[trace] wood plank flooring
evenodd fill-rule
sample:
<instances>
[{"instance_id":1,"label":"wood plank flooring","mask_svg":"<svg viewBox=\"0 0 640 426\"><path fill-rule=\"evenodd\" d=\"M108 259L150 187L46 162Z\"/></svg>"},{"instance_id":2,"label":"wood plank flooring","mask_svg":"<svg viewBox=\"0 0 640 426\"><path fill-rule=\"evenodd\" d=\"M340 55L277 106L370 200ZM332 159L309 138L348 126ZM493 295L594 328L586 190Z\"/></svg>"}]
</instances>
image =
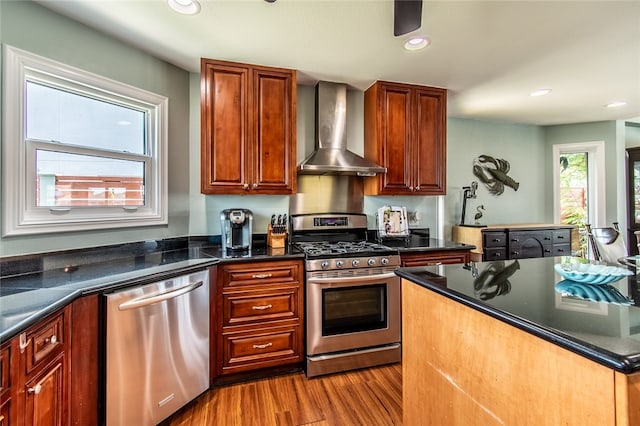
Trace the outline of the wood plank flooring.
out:
<instances>
[{"instance_id":1,"label":"wood plank flooring","mask_svg":"<svg viewBox=\"0 0 640 426\"><path fill-rule=\"evenodd\" d=\"M161 426L302 426L346 426L353 425L382 426L402 424L402 372L401 363L307 379L303 373L290 374L256 381L213 388L163 422Z\"/></svg>"}]
</instances>

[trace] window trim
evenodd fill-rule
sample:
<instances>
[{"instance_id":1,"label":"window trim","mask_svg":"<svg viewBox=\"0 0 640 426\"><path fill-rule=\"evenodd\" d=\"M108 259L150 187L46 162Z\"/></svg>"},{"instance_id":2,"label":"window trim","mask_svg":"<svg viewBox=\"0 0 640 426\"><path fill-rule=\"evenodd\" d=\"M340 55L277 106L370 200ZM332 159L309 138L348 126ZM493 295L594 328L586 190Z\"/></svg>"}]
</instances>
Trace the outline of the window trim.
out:
<instances>
[{"instance_id":1,"label":"window trim","mask_svg":"<svg viewBox=\"0 0 640 426\"><path fill-rule=\"evenodd\" d=\"M6 45L4 45L3 71L3 144L2 161L3 165L2 184L2 235L6 236L162 225L168 224L168 150L168 98ZM145 155L150 156L149 167L145 167L145 205L136 207L123 206L52 208L35 206L35 164L28 164L29 152L34 153L38 141L27 141L25 131L25 83L28 76L31 81L42 79L64 85L76 93L80 92L98 99L115 101L147 112L147 144ZM68 146L59 152L69 152Z\"/></svg>"}]
</instances>

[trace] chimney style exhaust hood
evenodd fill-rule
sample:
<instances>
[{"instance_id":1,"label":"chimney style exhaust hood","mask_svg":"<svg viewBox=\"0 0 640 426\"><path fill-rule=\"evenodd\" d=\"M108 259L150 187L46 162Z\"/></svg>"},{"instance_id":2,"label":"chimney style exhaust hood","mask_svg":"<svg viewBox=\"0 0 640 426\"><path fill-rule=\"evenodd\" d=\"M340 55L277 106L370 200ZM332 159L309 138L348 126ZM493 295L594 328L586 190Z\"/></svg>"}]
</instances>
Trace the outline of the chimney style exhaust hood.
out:
<instances>
[{"instance_id":1,"label":"chimney style exhaust hood","mask_svg":"<svg viewBox=\"0 0 640 426\"><path fill-rule=\"evenodd\" d=\"M378 173L385 173L387 169L346 149L346 126L347 86L344 84L319 81L316 86L316 112L315 135L316 150L298 166L298 174L341 174L365 176L372 176Z\"/></svg>"}]
</instances>

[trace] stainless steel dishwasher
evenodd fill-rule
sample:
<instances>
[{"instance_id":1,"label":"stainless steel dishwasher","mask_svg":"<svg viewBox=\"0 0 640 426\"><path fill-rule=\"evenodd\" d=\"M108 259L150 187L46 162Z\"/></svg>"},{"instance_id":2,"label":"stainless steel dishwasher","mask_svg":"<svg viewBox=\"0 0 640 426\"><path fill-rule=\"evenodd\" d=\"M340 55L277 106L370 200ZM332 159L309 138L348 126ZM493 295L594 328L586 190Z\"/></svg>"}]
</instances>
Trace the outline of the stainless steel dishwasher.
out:
<instances>
[{"instance_id":1,"label":"stainless steel dishwasher","mask_svg":"<svg viewBox=\"0 0 640 426\"><path fill-rule=\"evenodd\" d=\"M130 288L106 295L106 422L108 426L136 425L141 426L158 424L209 387L209 279L207 270L146 285Z\"/></svg>"}]
</instances>

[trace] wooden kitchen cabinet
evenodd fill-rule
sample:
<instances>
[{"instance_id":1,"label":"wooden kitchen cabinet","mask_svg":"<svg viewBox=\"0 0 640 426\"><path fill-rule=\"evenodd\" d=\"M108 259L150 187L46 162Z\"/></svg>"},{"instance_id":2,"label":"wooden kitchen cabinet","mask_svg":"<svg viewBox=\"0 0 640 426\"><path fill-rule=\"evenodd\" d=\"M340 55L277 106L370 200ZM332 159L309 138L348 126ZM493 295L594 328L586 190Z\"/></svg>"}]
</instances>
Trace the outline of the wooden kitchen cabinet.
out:
<instances>
[{"instance_id":1,"label":"wooden kitchen cabinet","mask_svg":"<svg viewBox=\"0 0 640 426\"><path fill-rule=\"evenodd\" d=\"M14 372L18 367L17 365L13 366L12 363L12 356L15 352L16 348L15 342L11 341L8 343L4 343L0 348L0 426L6 426L15 424L15 405L12 401L12 386L15 381L15 376Z\"/></svg>"},{"instance_id":2,"label":"wooden kitchen cabinet","mask_svg":"<svg viewBox=\"0 0 640 426\"><path fill-rule=\"evenodd\" d=\"M201 59L201 192L205 194L292 194L296 192L296 70L267 67L207 59Z\"/></svg>"},{"instance_id":3,"label":"wooden kitchen cabinet","mask_svg":"<svg viewBox=\"0 0 640 426\"><path fill-rule=\"evenodd\" d=\"M303 339L304 335L303 266L302 261L288 261L250 262L219 265L216 286L214 307L212 314L212 327L216 329L215 361L212 369L217 375L216 380L229 376L286 366L301 365L304 355Z\"/></svg>"},{"instance_id":4,"label":"wooden kitchen cabinet","mask_svg":"<svg viewBox=\"0 0 640 426\"><path fill-rule=\"evenodd\" d=\"M2 375L1 404L0 417L2 425L34 426L39 425L69 425L69 382L70 366L68 358L69 321L71 309L67 306L39 322L5 344L1 350L0 360Z\"/></svg>"},{"instance_id":5,"label":"wooden kitchen cabinet","mask_svg":"<svg viewBox=\"0 0 640 426\"><path fill-rule=\"evenodd\" d=\"M401 253L401 267L425 266L429 266L443 264L449 264L468 263L470 260L470 250L435 250L437 251L432 251L417 253Z\"/></svg>"},{"instance_id":6,"label":"wooden kitchen cabinet","mask_svg":"<svg viewBox=\"0 0 640 426\"><path fill-rule=\"evenodd\" d=\"M365 121L364 137L365 141L365 157L387 168L387 172L373 177L365 178L365 195L446 195L446 89L379 81L365 91L364 101Z\"/></svg>"}]
</instances>

